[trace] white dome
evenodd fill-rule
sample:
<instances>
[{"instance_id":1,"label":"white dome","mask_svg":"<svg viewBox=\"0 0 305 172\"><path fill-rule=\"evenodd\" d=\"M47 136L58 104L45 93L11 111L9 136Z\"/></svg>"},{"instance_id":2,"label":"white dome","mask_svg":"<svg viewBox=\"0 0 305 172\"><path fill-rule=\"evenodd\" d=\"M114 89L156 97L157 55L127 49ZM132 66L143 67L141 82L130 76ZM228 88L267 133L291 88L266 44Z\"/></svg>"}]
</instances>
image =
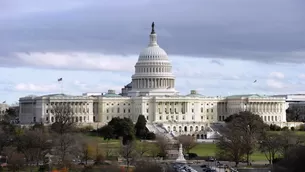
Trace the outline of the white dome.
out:
<instances>
[{"instance_id":1,"label":"white dome","mask_svg":"<svg viewBox=\"0 0 305 172\"><path fill-rule=\"evenodd\" d=\"M146 60L168 60L168 58L167 54L163 49L158 46L151 46L146 48L140 53L138 61L139 59L139 61Z\"/></svg>"},{"instance_id":2,"label":"white dome","mask_svg":"<svg viewBox=\"0 0 305 172\"><path fill-rule=\"evenodd\" d=\"M154 22L152 25L152 30L150 35L150 39L148 47L144 48L140 54L137 62L135 66L135 72L132 76L132 90L128 94L129 96L148 95L174 95L178 93L175 89L175 77L172 72L172 67L167 54L162 48L160 48L157 42L157 36L154 30Z\"/></svg>"}]
</instances>

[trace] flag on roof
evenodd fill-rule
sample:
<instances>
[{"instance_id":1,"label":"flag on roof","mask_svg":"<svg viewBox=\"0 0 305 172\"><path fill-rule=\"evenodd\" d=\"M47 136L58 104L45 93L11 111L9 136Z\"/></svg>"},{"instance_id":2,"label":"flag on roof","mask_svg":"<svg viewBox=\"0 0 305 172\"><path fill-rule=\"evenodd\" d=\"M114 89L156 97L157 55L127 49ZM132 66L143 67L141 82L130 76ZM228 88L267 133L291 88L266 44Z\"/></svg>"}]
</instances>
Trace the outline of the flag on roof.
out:
<instances>
[{"instance_id":1,"label":"flag on roof","mask_svg":"<svg viewBox=\"0 0 305 172\"><path fill-rule=\"evenodd\" d=\"M59 82L63 80L62 78L59 78L58 81Z\"/></svg>"}]
</instances>

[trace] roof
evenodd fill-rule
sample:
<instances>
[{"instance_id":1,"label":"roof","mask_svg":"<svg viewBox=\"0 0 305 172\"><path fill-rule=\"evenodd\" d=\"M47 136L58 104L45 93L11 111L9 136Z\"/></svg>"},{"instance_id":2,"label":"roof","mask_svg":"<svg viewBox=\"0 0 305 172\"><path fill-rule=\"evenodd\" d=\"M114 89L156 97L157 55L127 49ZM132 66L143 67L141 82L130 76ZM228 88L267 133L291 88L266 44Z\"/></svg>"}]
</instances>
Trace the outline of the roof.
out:
<instances>
[{"instance_id":1,"label":"roof","mask_svg":"<svg viewBox=\"0 0 305 172\"><path fill-rule=\"evenodd\" d=\"M192 94L193 93L185 95L188 97L206 97L198 93Z\"/></svg>"},{"instance_id":2,"label":"roof","mask_svg":"<svg viewBox=\"0 0 305 172\"><path fill-rule=\"evenodd\" d=\"M243 95L233 95L225 97L227 98L240 98L244 97L249 98L264 98L269 97L265 95L253 94L245 94Z\"/></svg>"},{"instance_id":3,"label":"roof","mask_svg":"<svg viewBox=\"0 0 305 172\"><path fill-rule=\"evenodd\" d=\"M102 96L103 97L121 97L123 96L113 93L107 93Z\"/></svg>"},{"instance_id":4,"label":"roof","mask_svg":"<svg viewBox=\"0 0 305 172\"><path fill-rule=\"evenodd\" d=\"M132 82L131 82L124 87L128 88L132 88Z\"/></svg>"},{"instance_id":5,"label":"roof","mask_svg":"<svg viewBox=\"0 0 305 172\"><path fill-rule=\"evenodd\" d=\"M39 97L69 97L72 95L60 94L49 94L47 95L43 95Z\"/></svg>"}]
</instances>

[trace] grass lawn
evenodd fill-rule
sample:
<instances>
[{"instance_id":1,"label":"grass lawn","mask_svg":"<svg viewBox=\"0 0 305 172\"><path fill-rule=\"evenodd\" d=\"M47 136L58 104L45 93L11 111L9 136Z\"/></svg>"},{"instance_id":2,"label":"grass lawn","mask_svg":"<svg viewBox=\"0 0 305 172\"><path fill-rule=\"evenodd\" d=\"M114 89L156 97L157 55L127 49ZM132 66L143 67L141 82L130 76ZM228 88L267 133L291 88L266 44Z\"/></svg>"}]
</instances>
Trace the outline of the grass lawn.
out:
<instances>
[{"instance_id":1,"label":"grass lawn","mask_svg":"<svg viewBox=\"0 0 305 172\"><path fill-rule=\"evenodd\" d=\"M201 143L197 145L192 149L190 151L191 153L195 153L199 156L215 156L216 150L217 150L216 145L217 144L211 143ZM264 153L262 153L258 151L255 151L251 156L251 160L256 161L265 161L267 160Z\"/></svg>"},{"instance_id":2,"label":"grass lawn","mask_svg":"<svg viewBox=\"0 0 305 172\"><path fill-rule=\"evenodd\" d=\"M199 156L215 156L215 155L217 148L216 149L216 144L212 143L200 143L190 150L190 153L195 153ZM258 161L265 161L267 160L264 154L258 151L255 151L251 156L251 160ZM100 137L92 136L88 135L89 139L92 139L92 141L98 142L101 147L102 150L105 145L106 147L107 141ZM109 140L108 144L108 148L115 149L119 149L120 147L120 142L121 141L113 139L115 140ZM150 146L156 146L152 143L147 143L150 144L152 145ZM301 134L305 133L305 132L301 132ZM140 142L138 139L137 142Z\"/></svg>"}]
</instances>

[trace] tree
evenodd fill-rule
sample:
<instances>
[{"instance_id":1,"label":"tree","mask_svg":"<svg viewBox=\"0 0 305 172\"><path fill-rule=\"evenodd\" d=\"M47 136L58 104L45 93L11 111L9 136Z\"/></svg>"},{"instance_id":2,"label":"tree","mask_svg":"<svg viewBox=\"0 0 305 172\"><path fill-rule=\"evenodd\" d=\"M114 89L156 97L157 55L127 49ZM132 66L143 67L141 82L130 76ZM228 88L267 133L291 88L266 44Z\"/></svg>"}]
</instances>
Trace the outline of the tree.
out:
<instances>
[{"instance_id":1,"label":"tree","mask_svg":"<svg viewBox=\"0 0 305 172\"><path fill-rule=\"evenodd\" d=\"M240 131L233 127L229 127L227 126L222 132L222 136L217 144L216 144L218 149L217 152L218 157L224 158L229 160L235 162L235 166L237 167L239 163L242 159L246 152L244 146L245 142L244 144L243 137L241 131ZM233 124L229 124L227 125L231 125Z\"/></svg>"},{"instance_id":2,"label":"tree","mask_svg":"<svg viewBox=\"0 0 305 172\"><path fill-rule=\"evenodd\" d=\"M197 145L196 140L193 136L184 135L180 135L178 138L179 143L182 144L184 149L186 153L189 153L190 150Z\"/></svg>"},{"instance_id":3,"label":"tree","mask_svg":"<svg viewBox=\"0 0 305 172\"><path fill-rule=\"evenodd\" d=\"M86 139L81 137L82 139L82 141L80 141L80 145L78 146L80 146L81 160L85 162L86 165L88 161L88 160L93 158L94 157L95 147L94 148L93 143Z\"/></svg>"},{"instance_id":4,"label":"tree","mask_svg":"<svg viewBox=\"0 0 305 172\"><path fill-rule=\"evenodd\" d=\"M302 144L304 140L304 138L300 138L302 137L296 135L295 132L291 131L282 131L279 138L278 142L280 145L279 149L280 148L279 152L283 157L287 157L290 151L296 147Z\"/></svg>"},{"instance_id":5,"label":"tree","mask_svg":"<svg viewBox=\"0 0 305 172\"><path fill-rule=\"evenodd\" d=\"M262 136L261 141L259 143L259 150L263 153L264 153L266 157L270 164L272 164L273 163L275 159L277 154L280 152L281 146L280 142L278 141L281 139L281 135L280 135L276 133L271 133L267 134L266 132L266 134Z\"/></svg>"},{"instance_id":6,"label":"tree","mask_svg":"<svg viewBox=\"0 0 305 172\"><path fill-rule=\"evenodd\" d=\"M55 119L55 122L52 124L51 129L57 133L61 135L62 135L73 130L75 125L75 123L73 119L74 115L73 109L72 109L70 105L66 104L62 103L64 104L59 104L54 106L51 111L54 115Z\"/></svg>"},{"instance_id":7,"label":"tree","mask_svg":"<svg viewBox=\"0 0 305 172\"><path fill-rule=\"evenodd\" d=\"M104 127L98 129L97 131L101 137L102 136L104 139L105 140L109 140L115 138L114 130L113 126L109 125L107 125L103 126Z\"/></svg>"},{"instance_id":8,"label":"tree","mask_svg":"<svg viewBox=\"0 0 305 172\"><path fill-rule=\"evenodd\" d=\"M134 172L159 172L164 171L160 165L161 164L159 164L152 162L147 163L147 161L140 161L136 163L136 170L135 168Z\"/></svg>"},{"instance_id":9,"label":"tree","mask_svg":"<svg viewBox=\"0 0 305 172\"><path fill-rule=\"evenodd\" d=\"M53 144L52 146L52 141L50 140L49 133L43 130L39 129L35 129L31 130L25 130L23 134L21 136L17 137L17 147L18 151L22 153L28 162L33 160L36 164L38 167L39 161L45 160L44 159L45 155L51 151Z\"/></svg>"},{"instance_id":10,"label":"tree","mask_svg":"<svg viewBox=\"0 0 305 172\"><path fill-rule=\"evenodd\" d=\"M261 136L265 133L268 128L268 127L263 121L260 116L247 111L243 111L245 112L240 112L237 114L235 114L231 117L229 117L227 124L231 124L226 127L230 127L232 132L237 132L241 136L243 144L243 148L246 154L246 159L249 166L250 160L250 156L253 152L256 147L256 144Z\"/></svg>"},{"instance_id":11,"label":"tree","mask_svg":"<svg viewBox=\"0 0 305 172\"><path fill-rule=\"evenodd\" d=\"M280 161L273 166L272 172L303 172L304 170L305 152L305 147L303 146L298 146L290 150L286 157L285 157Z\"/></svg>"},{"instance_id":12,"label":"tree","mask_svg":"<svg viewBox=\"0 0 305 172\"><path fill-rule=\"evenodd\" d=\"M293 107L289 107L286 111L286 118L287 122L300 121L301 121L301 118L300 118L303 113L304 115L304 109L301 108L301 107L291 106Z\"/></svg>"},{"instance_id":13,"label":"tree","mask_svg":"<svg viewBox=\"0 0 305 172\"><path fill-rule=\"evenodd\" d=\"M121 146L120 155L125 159L127 167L127 172L130 166L133 161L134 159L135 161L136 153L136 147L135 142L130 142L124 145L122 144Z\"/></svg>"},{"instance_id":14,"label":"tree","mask_svg":"<svg viewBox=\"0 0 305 172\"><path fill-rule=\"evenodd\" d=\"M140 155L138 156L143 157L143 155L151 150L151 147L152 145L146 142L142 142L144 141L137 143L136 146L136 152Z\"/></svg>"},{"instance_id":15,"label":"tree","mask_svg":"<svg viewBox=\"0 0 305 172\"><path fill-rule=\"evenodd\" d=\"M4 151L3 152L6 157L7 155L7 159L9 170L15 172L15 171L19 171L24 165L25 161L24 163L24 156L23 158L22 154L18 153L17 148L12 146L7 146L9 147L4 147Z\"/></svg>"},{"instance_id":16,"label":"tree","mask_svg":"<svg viewBox=\"0 0 305 172\"><path fill-rule=\"evenodd\" d=\"M168 139L163 136L157 135L156 138L156 145L159 151L157 152L159 152L159 156L166 157L167 155L167 150L168 150L170 145Z\"/></svg>"},{"instance_id":17,"label":"tree","mask_svg":"<svg viewBox=\"0 0 305 172\"><path fill-rule=\"evenodd\" d=\"M135 125L135 130L136 134L135 134L137 138L144 139L145 139L148 131L146 127L146 122L147 122L144 115L139 115L137 121Z\"/></svg>"},{"instance_id":18,"label":"tree","mask_svg":"<svg viewBox=\"0 0 305 172\"><path fill-rule=\"evenodd\" d=\"M120 137L124 138L123 139L123 144L127 144L130 141L134 140L135 133L134 130L134 125L130 118L120 118L116 117L118 118L114 118L107 124L112 127L113 127L114 131L114 135L117 140Z\"/></svg>"},{"instance_id":19,"label":"tree","mask_svg":"<svg viewBox=\"0 0 305 172\"><path fill-rule=\"evenodd\" d=\"M55 154L57 155L59 159L59 163L60 163L63 165L73 157L75 157L80 152L75 151L77 146L77 141L75 135L67 133L68 134L56 135L55 134L54 145Z\"/></svg>"}]
</instances>

